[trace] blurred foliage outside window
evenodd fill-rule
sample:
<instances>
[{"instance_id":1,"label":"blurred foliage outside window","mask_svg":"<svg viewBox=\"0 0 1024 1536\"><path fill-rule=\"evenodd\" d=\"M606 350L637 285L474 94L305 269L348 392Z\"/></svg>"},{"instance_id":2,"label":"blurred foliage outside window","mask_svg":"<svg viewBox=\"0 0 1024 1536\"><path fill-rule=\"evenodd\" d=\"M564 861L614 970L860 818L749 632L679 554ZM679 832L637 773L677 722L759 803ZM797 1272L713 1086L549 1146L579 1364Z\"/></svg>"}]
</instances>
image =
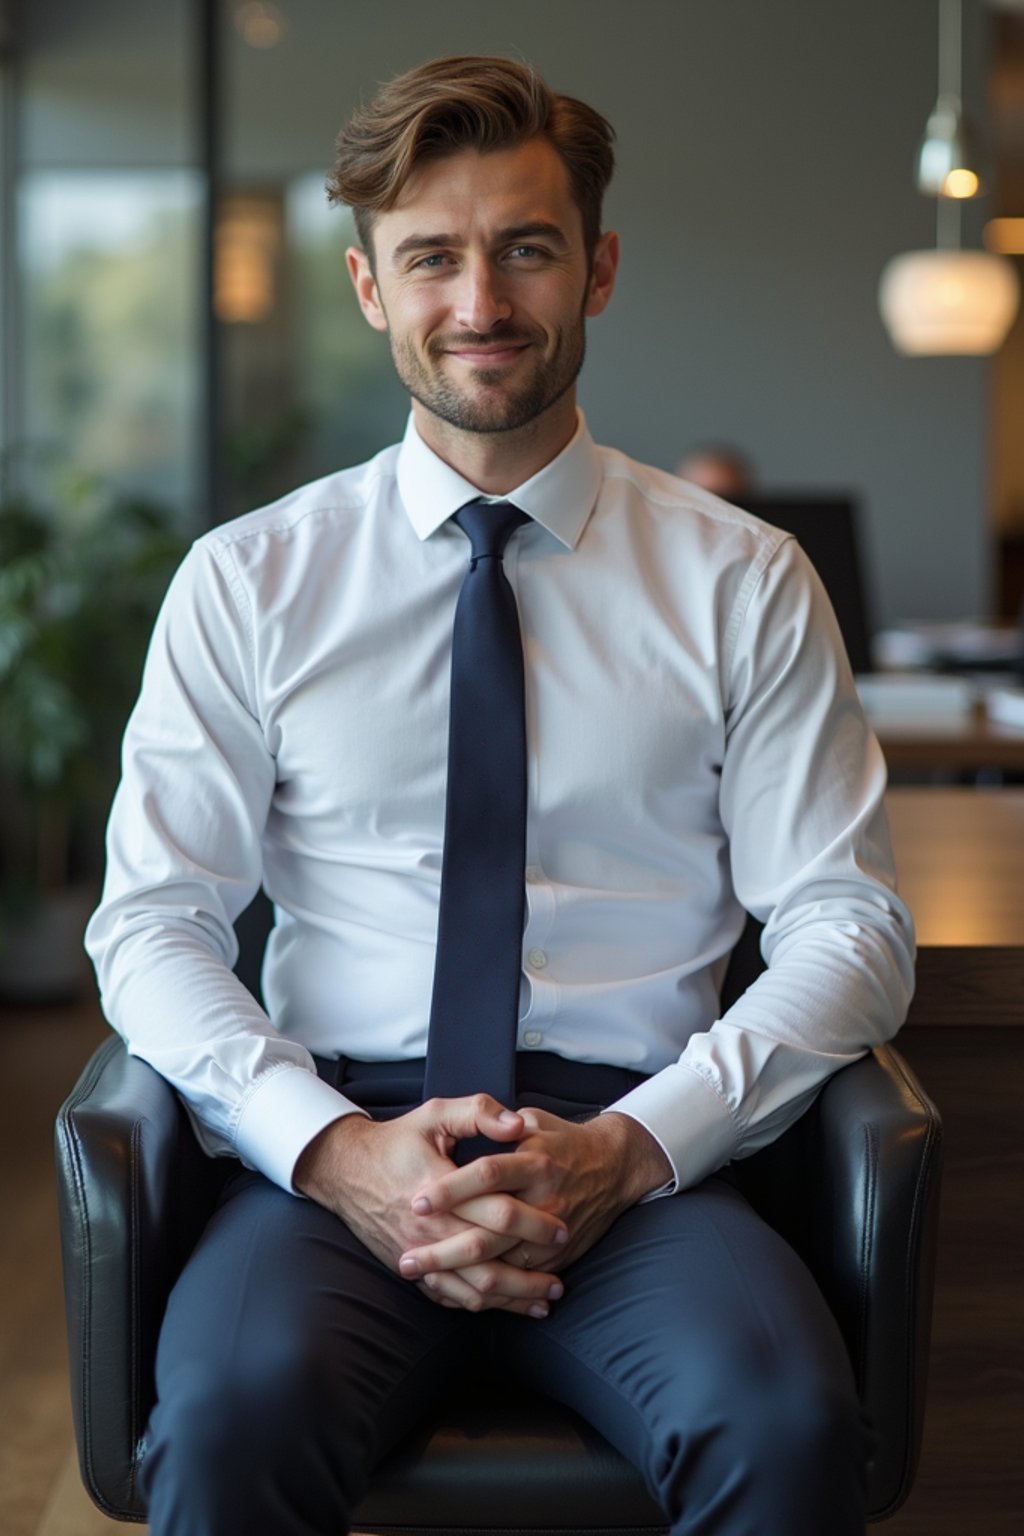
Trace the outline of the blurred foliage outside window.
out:
<instances>
[{"instance_id":1,"label":"blurred foliage outside window","mask_svg":"<svg viewBox=\"0 0 1024 1536\"><path fill-rule=\"evenodd\" d=\"M51 495L54 481L70 475L97 475L123 492L148 495L174 509L184 523L196 521L198 493L199 308L201 180L196 173L181 169L150 172L32 172L23 176L19 193L19 295L23 349L19 482Z\"/></svg>"},{"instance_id":2,"label":"blurred foliage outside window","mask_svg":"<svg viewBox=\"0 0 1024 1536\"><path fill-rule=\"evenodd\" d=\"M118 742L138 687L149 631L171 574L184 553L185 541L164 508L135 495L110 496L102 487L84 480L66 487L60 512L18 492L0 498L0 788L10 816L0 852L0 913L28 905L36 893L99 875L98 835L117 776Z\"/></svg>"},{"instance_id":3,"label":"blurred foliage outside window","mask_svg":"<svg viewBox=\"0 0 1024 1536\"><path fill-rule=\"evenodd\" d=\"M3 295L17 345L6 345L0 486L0 961L21 945L10 926L64 888L90 886L101 872L101 829L116 776L119 739L137 687L147 637L162 592L188 541L207 526L264 504L308 480L365 459L400 435L408 403L393 376L386 340L366 326L347 278L344 251L355 238L349 215L328 207L318 155L330 152L329 135L294 143L271 164L250 152L251 131L233 139L215 213L214 331L208 322L204 246L207 182L194 157L193 9L181 0L104 0L85 27L56 0L40 0L26 15L8 208L13 215ZM216 378L222 504L209 506L207 391ZM217 109L231 118L230 89ZM203 351L215 335L215 358Z\"/></svg>"},{"instance_id":4,"label":"blurred foliage outside window","mask_svg":"<svg viewBox=\"0 0 1024 1536\"><path fill-rule=\"evenodd\" d=\"M327 207L322 172L298 176L286 186L223 200L262 208L250 231L255 260L267 266L267 303L256 319L221 320L223 441L230 501L220 508L201 507L200 469L202 358L200 312L201 180L195 172L176 170L153 172L34 172L24 176L19 196L21 325L23 348L18 482L49 497L67 475L94 474L118 489L164 502L194 530L260 505L306 480L364 459L400 434L407 403L393 376L385 340L366 326L348 282L343 252L355 236L348 213ZM245 223L233 232L233 257L244 256ZM279 239L267 241L267 217L276 221Z\"/></svg>"}]
</instances>

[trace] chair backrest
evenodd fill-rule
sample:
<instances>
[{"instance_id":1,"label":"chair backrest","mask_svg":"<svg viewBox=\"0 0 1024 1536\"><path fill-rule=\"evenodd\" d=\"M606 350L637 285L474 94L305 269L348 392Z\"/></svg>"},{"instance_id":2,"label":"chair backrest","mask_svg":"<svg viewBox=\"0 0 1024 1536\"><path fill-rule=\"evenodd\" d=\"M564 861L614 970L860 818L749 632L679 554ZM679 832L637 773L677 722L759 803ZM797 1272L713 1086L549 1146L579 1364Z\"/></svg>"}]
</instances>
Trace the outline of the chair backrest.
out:
<instances>
[{"instance_id":1,"label":"chair backrest","mask_svg":"<svg viewBox=\"0 0 1024 1536\"><path fill-rule=\"evenodd\" d=\"M870 639L871 629L856 502L851 497L832 494L801 493L737 498L744 509L794 536L812 561L831 600L854 672L863 673L872 670Z\"/></svg>"}]
</instances>

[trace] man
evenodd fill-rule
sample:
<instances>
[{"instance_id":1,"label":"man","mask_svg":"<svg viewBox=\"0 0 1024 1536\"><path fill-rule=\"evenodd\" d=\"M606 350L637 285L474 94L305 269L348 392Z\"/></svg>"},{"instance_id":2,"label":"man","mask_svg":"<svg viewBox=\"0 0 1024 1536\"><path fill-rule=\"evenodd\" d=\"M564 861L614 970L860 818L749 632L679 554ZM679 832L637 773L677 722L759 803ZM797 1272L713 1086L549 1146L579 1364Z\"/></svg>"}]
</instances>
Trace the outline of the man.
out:
<instances>
[{"instance_id":1,"label":"man","mask_svg":"<svg viewBox=\"0 0 1024 1536\"><path fill-rule=\"evenodd\" d=\"M593 444L574 404L586 325L611 299L620 247L599 216L613 161L608 123L516 62L444 59L393 80L341 133L331 195L354 206L361 244L346 257L364 317L387 337L413 411L403 444L200 538L173 585L157 626L111 822L108 886L88 934L110 1020L183 1094L207 1148L242 1160L169 1305L144 1472L153 1536L344 1531L372 1465L470 1359L571 1402L642 1467L676 1532L840 1536L863 1528L863 1436L849 1366L832 1319L795 1256L753 1215L720 1169L771 1140L803 1111L827 1075L896 1031L911 992L911 923L895 894L883 812L884 764L863 720L827 601L794 541L697 490ZM473 1082L451 1094L430 1089L450 1010L445 989L493 943L490 915L451 965L449 887L462 813L480 789L462 769L464 641L452 642L471 570L518 625L527 757L525 830L512 866L514 1091L478 1092L506 1045L492 1019L498 961L469 989L480 1026L448 1050L454 1072L485 1041ZM233 922L263 880L277 911L264 972L266 1015L232 977ZM766 974L720 1019L716 993L748 909L765 922ZM494 777L490 716L471 744ZM485 798L503 819L503 786L489 781ZM504 551L477 545L501 519Z\"/></svg>"},{"instance_id":2,"label":"man","mask_svg":"<svg viewBox=\"0 0 1024 1536\"><path fill-rule=\"evenodd\" d=\"M680 459L674 471L678 476L726 500L738 500L750 495L755 490L755 479L751 463L743 453L728 444L705 443L691 449Z\"/></svg>"}]
</instances>

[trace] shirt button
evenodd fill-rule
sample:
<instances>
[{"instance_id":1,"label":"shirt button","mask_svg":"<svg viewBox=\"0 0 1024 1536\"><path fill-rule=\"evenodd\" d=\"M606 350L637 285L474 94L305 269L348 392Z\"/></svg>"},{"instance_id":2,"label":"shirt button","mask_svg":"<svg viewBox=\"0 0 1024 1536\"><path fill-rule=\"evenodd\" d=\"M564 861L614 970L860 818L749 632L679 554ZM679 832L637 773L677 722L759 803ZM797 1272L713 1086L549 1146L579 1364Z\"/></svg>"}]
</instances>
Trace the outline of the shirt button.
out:
<instances>
[{"instance_id":1,"label":"shirt button","mask_svg":"<svg viewBox=\"0 0 1024 1536\"><path fill-rule=\"evenodd\" d=\"M535 969L540 970L546 967L548 963L548 957L545 951L539 948L532 948L528 953L527 959L531 967Z\"/></svg>"},{"instance_id":2,"label":"shirt button","mask_svg":"<svg viewBox=\"0 0 1024 1536\"><path fill-rule=\"evenodd\" d=\"M536 1030L527 1030L523 1036L523 1043L529 1047L535 1047L541 1044L543 1038L541 1032Z\"/></svg>"},{"instance_id":3,"label":"shirt button","mask_svg":"<svg viewBox=\"0 0 1024 1536\"><path fill-rule=\"evenodd\" d=\"M536 866L527 866L525 870L525 878L527 883L538 883L541 878L541 870Z\"/></svg>"}]
</instances>

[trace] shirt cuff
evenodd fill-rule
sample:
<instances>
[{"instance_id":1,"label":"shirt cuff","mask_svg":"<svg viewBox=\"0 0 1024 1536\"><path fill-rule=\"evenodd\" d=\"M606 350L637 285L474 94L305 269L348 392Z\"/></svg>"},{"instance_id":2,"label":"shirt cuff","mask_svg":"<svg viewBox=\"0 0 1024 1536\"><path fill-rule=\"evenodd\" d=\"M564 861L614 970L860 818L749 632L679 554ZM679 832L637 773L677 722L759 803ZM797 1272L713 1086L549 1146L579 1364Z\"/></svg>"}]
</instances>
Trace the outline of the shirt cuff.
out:
<instances>
[{"instance_id":1,"label":"shirt cuff","mask_svg":"<svg viewBox=\"0 0 1024 1536\"><path fill-rule=\"evenodd\" d=\"M245 1102L236 1127L234 1142L236 1151L241 1160L290 1193L294 1194L293 1173L301 1153L317 1135L331 1123L350 1113L367 1113L313 1073L301 1067L280 1067L261 1080Z\"/></svg>"},{"instance_id":2,"label":"shirt cuff","mask_svg":"<svg viewBox=\"0 0 1024 1536\"><path fill-rule=\"evenodd\" d=\"M673 1180L644 1197L649 1200L694 1186L726 1164L734 1154L739 1138L739 1127L725 1102L702 1075L682 1063L675 1063L650 1078L619 1100L608 1106L606 1110L625 1114L645 1127L662 1148L673 1169Z\"/></svg>"}]
</instances>

